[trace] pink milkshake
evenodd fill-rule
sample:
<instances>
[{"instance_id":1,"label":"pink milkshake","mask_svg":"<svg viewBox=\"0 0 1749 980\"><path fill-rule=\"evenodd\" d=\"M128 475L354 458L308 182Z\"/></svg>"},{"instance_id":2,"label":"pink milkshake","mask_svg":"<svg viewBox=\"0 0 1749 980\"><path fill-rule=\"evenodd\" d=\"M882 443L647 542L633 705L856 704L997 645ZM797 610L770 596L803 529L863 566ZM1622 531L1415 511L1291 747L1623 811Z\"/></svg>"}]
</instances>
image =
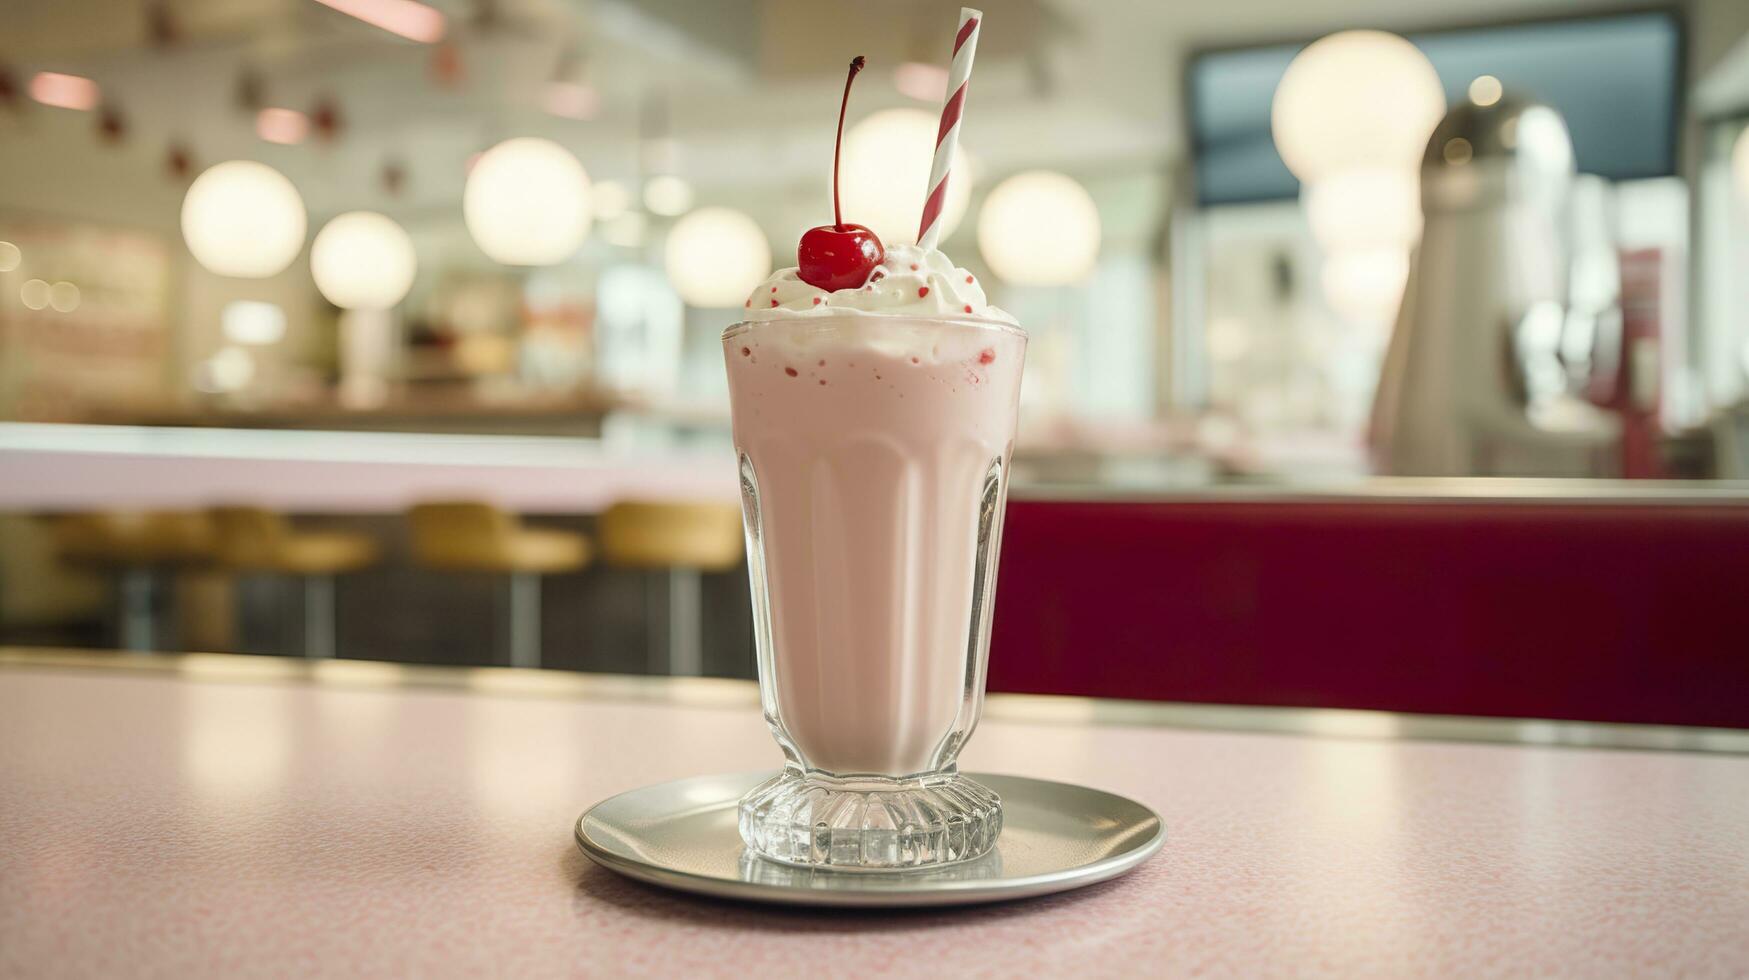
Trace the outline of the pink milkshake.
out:
<instances>
[{"instance_id":1,"label":"pink milkshake","mask_svg":"<svg viewBox=\"0 0 1749 980\"><path fill-rule=\"evenodd\" d=\"M749 319L724 333L735 442L740 458L754 596L760 678L765 714L786 756L786 771L742 802L742 837L761 855L794 863L879 868L930 866L976 856L991 847L1000 828L1000 805L994 794L955 772L955 759L976 723L983 697L986 655L1007 474L1014 438L1025 336L1006 314L988 305L975 277L936 251L896 245L861 288L827 292L785 269L760 286L748 302Z\"/></svg>"},{"instance_id":2,"label":"pink milkshake","mask_svg":"<svg viewBox=\"0 0 1749 980\"><path fill-rule=\"evenodd\" d=\"M748 296L746 318L723 335L743 496L762 706L786 760L783 772L749 792L739 803L739 830L749 855L794 865L860 870L927 868L975 859L994 848L1003 823L998 795L957 772L956 760L981 711L1006 482L1015 431L1025 336L1010 316L989 305L976 277L934 248L980 15L962 8L952 71L959 90L945 103L930 187L922 206L918 245L884 246L872 229L843 220L837 185L837 165L850 89L866 61L851 60L840 107L834 165L833 222L806 230L797 248L797 266L774 273Z\"/></svg>"}]
</instances>

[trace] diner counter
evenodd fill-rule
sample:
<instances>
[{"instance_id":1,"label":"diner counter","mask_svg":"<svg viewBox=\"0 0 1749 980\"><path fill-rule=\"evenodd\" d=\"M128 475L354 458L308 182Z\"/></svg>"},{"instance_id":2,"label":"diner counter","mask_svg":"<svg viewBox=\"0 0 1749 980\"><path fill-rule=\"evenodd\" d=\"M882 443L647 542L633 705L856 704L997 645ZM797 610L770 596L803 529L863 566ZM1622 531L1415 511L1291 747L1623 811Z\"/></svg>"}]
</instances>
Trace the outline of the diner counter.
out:
<instances>
[{"instance_id":1,"label":"diner counter","mask_svg":"<svg viewBox=\"0 0 1749 980\"><path fill-rule=\"evenodd\" d=\"M241 502L297 513L395 513L425 499L476 499L524 513L595 514L624 499L739 502L733 455L726 447L625 450L608 448L597 440L561 437L166 428L0 423L0 510L36 510L190 508Z\"/></svg>"},{"instance_id":2,"label":"diner counter","mask_svg":"<svg viewBox=\"0 0 1749 980\"><path fill-rule=\"evenodd\" d=\"M526 513L593 514L622 499L739 502L734 457L727 441L707 438L664 448L630 448L597 439L576 437L49 424L0 422L0 511L191 508L244 501L293 513L395 514L415 502L440 497L478 499ZM1139 460L1184 465L1148 468L1141 477L1060 481L1031 480L1034 471L1051 472L1058 453L1047 445L1023 444L1016 465L1012 498L1043 503L1149 504L1500 503L1552 506L1624 505L1728 505L1749 503L1749 483L1726 481L1661 481L1438 478L1329 478L1312 481L1212 482L1191 456L1156 453Z\"/></svg>"},{"instance_id":3,"label":"diner counter","mask_svg":"<svg viewBox=\"0 0 1749 980\"><path fill-rule=\"evenodd\" d=\"M1749 946L1749 733L1414 717L1367 712L1229 708L996 695L962 762L968 768L1079 782L1132 796L1163 814L1169 838L1161 853L1129 876L1077 892L1005 905L898 913L809 911L737 905L660 891L590 865L571 842L574 818L597 799L657 780L775 766L777 758L750 683L214 656L148 657L8 650L0 661L0 975L804 975L1636 975L1740 975ZM1655 751L1601 746L1704 746L1721 751ZM1496 739L1493 744L1422 740L1418 736Z\"/></svg>"}]
</instances>

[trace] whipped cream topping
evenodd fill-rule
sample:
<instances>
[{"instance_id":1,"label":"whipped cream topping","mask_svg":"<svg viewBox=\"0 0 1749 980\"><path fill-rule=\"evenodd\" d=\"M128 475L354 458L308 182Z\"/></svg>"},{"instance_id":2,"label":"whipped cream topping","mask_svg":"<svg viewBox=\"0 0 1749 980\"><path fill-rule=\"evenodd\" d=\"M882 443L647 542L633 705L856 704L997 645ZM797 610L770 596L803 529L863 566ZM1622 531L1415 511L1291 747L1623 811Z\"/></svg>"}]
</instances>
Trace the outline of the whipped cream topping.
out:
<instances>
[{"instance_id":1,"label":"whipped cream topping","mask_svg":"<svg viewBox=\"0 0 1749 980\"><path fill-rule=\"evenodd\" d=\"M795 266L778 270L753 290L745 305L745 320L760 321L847 314L978 317L1013 324L1017 322L1010 314L990 304L974 274L955 266L941 251L912 245L896 245L885 248L885 260L872 271L869 281L859 288L828 291L802 281Z\"/></svg>"}]
</instances>

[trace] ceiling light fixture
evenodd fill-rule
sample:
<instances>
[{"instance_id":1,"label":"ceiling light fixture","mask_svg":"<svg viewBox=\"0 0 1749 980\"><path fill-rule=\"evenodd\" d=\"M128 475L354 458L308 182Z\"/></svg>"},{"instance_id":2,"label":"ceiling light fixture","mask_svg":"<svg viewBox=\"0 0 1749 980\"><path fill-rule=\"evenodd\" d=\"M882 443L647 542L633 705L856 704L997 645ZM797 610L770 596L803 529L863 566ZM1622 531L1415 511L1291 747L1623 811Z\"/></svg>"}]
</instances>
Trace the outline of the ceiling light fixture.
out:
<instances>
[{"instance_id":1,"label":"ceiling light fixture","mask_svg":"<svg viewBox=\"0 0 1749 980\"><path fill-rule=\"evenodd\" d=\"M591 85L576 81L553 81L547 83L542 100L544 110L555 116L580 121L592 120L600 109L600 95Z\"/></svg>"},{"instance_id":2,"label":"ceiling light fixture","mask_svg":"<svg viewBox=\"0 0 1749 980\"><path fill-rule=\"evenodd\" d=\"M300 111L287 108L268 107L258 111L256 119L256 133L264 141L282 145L294 145L302 142L308 134L310 127L309 117Z\"/></svg>"},{"instance_id":3,"label":"ceiling light fixture","mask_svg":"<svg viewBox=\"0 0 1749 980\"><path fill-rule=\"evenodd\" d=\"M904 62L894 72L894 87L902 94L914 99L930 103L938 103L944 100L949 79L948 69L944 66L920 62Z\"/></svg>"},{"instance_id":4,"label":"ceiling light fixture","mask_svg":"<svg viewBox=\"0 0 1749 980\"><path fill-rule=\"evenodd\" d=\"M86 77L56 72L45 71L36 73L28 86L32 98L44 105L81 111L93 110L100 102L100 88L96 82Z\"/></svg>"},{"instance_id":5,"label":"ceiling light fixture","mask_svg":"<svg viewBox=\"0 0 1749 980\"><path fill-rule=\"evenodd\" d=\"M484 153L470 171L464 186L463 209L465 222L474 240L488 256L505 265L540 266L552 265L572 257L588 234L591 220L590 183L584 168L571 152L550 140L521 136L501 142Z\"/></svg>"},{"instance_id":6,"label":"ceiling light fixture","mask_svg":"<svg viewBox=\"0 0 1749 980\"><path fill-rule=\"evenodd\" d=\"M186 244L197 261L210 272L236 278L268 278L284 270L301 251L307 226L305 207L296 187L278 171L256 161L235 160L218 164L201 174L188 188L181 210L181 227Z\"/></svg>"},{"instance_id":7,"label":"ceiling light fixture","mask_svg":"<svg viewBox=\"0 0 1749 980\"><path fill-rule=\"evenodd\" d=\"M326 6L401 37L423 43L435 43L443 38L446 30L446 19L443 13L415 0L316 0Z\"/></svg>"}]
</instances>

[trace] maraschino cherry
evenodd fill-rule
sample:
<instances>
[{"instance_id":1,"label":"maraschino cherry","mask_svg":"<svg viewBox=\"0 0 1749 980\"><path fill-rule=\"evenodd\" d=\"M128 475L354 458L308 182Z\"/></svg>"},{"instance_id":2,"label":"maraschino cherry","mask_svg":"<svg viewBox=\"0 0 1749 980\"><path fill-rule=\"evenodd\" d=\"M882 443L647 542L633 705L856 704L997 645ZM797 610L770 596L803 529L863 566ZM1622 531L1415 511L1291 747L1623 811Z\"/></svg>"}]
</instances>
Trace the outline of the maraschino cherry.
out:
<instances>
[{"instance_id":1,"label":"maraschino cherry","mask_svg":"<svg viewBox=\"0 0 1749 980\"><path fill-rule=\"evenodd\" d=\"M884 248L875 233L867 227L843 222L839 198L838 179L844 121L851 85L866 63L862 56L857 56L850 64L842 101L835 148L833 182L834 224L812 228L802 235L798 249L798 275L804 281L823 290L855 289L866 283L874 270L884 259Z\"/></svg>"}]
</instances>

